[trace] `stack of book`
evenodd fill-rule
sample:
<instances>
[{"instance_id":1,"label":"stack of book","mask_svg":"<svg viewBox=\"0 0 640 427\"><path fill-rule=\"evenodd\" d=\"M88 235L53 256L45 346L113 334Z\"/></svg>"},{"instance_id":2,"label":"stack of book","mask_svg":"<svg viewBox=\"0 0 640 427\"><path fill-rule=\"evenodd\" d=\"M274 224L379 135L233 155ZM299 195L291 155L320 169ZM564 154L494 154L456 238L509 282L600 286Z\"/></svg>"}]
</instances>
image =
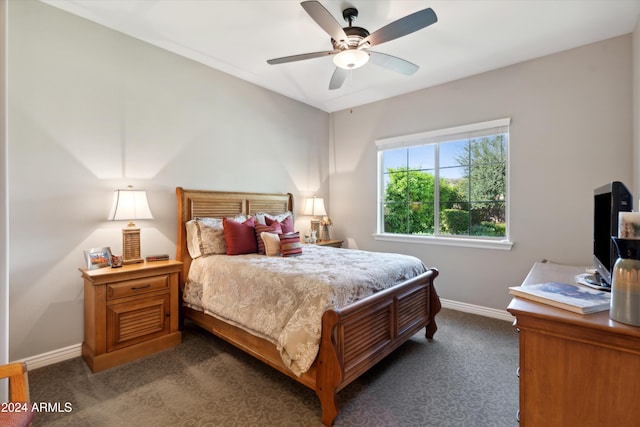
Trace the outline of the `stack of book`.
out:
<instances>
[{"instance_id":1,"label":"stack of book","mask_svg":"<svg viewBox=\"0 0 640 427\"><path fill-rule=\"evenodd\" d=\"M157 255L150 255L146 257L146 261L149 262L160 261L164 261L169 260L169 255L167 254L161 254Z\"/></svg>"}]
</instances>

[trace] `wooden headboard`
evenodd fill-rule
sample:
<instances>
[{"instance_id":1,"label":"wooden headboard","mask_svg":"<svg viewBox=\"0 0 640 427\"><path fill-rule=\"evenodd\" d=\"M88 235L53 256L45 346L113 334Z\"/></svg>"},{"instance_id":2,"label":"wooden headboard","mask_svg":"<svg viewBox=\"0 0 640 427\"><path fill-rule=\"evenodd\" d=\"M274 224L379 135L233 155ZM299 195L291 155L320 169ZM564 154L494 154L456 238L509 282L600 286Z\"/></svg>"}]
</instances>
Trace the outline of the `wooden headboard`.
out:
<instances>
[{"instance_id":1,"label":"wooden headboard","mask_svg":"<svg viewBox=\"0 0 640 427\"><path fill-rule=\"evenodd\" d=\"M177 186L176 191L178 203L178 231L176 255L176 260L184 262L181 278L181 286L183 286L192 260L187 248L187 244L185 223L192 219L200 217L212 217L216 218L231 217L241 214L252 215L261 212L266 212L274 215L289 211L294 213L293 198L291 193L284 194L231 192L196 190L186 190Z\"/></svg>"}]
</instances>

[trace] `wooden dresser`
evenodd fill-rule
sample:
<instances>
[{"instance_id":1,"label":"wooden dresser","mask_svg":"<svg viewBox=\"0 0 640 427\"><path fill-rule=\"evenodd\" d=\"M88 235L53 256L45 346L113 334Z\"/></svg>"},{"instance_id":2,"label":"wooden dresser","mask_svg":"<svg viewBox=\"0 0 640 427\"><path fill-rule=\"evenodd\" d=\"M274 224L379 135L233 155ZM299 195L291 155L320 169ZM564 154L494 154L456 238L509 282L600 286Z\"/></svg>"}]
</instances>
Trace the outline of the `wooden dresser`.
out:
<instances>
[{"instance_id":1,"label":"wooden dresser","mask_svg":"<svg viewBox=\"0 0 640 427\"><path fill-rule=\"evenodd\" d=\"M508 311L515 316L514 326L519 331L520 351L520 364L519 371L520 383L519 414L521 427L542 426L548 427L557 426L640 426L640 328L626 325L610 320L608 311L584 315L515 297L508 306ZM545 265L538 262L524 282L567 281L572 284L575 274L584 273L584 268L564 266L558 270L557 264Z\"/></svg>"},{"instance_id":2,"label":"wooden dresser","mask_svg":"<svg viewBox=\"0 0 640 427\"><path fill-rule=\"evenodd\" d=\"M178 280L183 263L176 261L158 261L126 265L120 268L103 268L95 270L80 269L84 282L84 333L85 337L82 347L82 356L94 373L176 345L181 342L181 333L179 329L179 303Z\"/></svg>"}]
</instances>

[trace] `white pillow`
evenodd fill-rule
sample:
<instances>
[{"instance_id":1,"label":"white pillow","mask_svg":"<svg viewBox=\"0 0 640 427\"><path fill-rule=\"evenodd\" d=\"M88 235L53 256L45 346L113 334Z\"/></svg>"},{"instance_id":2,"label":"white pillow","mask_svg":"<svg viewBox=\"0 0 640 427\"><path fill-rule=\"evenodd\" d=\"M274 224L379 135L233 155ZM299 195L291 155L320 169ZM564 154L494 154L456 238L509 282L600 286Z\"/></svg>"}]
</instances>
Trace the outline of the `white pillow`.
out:
<instances>
[{"instance_id":1,"label":"white pillow","mask_svg":"<svg viewBox=\"0 0 640 427\"><path fill-rule=\"evenodd\" d=\"M265 254L268 256L280 256L280 239L279 235L274 233L268 232L261 232L260 235L264 243L265 249Z\"/></svg>"},{"instance_id":2,"label":"white pillow","mask_svg":"<svg viewBox=\"0 0 640 427\"><path fill-rule=\"evenodd\" d=\"M187 248L192 259L195 259L201 256L206 256L218 254L226 254L226 248L222 218L196 218L185 223L187 239ZM233 218L235 221L242 222L246 221L246 216L240 215Z\"/></svg>"},{"instance_id":3,"label":"white pillow","mask_svg":"<svg viewBox=\"0 0 640 427\"><path fill-rule=\"evenodd\" d=\"M281 223L285 219L293 213L289 211L286 212L278 215L272 215L268 213L262 212L256 213L255 215L255 219L258 223L266 225L266 221L265 218L267 217L272 220L276 220Z\"/></svg>"}]
</instances>

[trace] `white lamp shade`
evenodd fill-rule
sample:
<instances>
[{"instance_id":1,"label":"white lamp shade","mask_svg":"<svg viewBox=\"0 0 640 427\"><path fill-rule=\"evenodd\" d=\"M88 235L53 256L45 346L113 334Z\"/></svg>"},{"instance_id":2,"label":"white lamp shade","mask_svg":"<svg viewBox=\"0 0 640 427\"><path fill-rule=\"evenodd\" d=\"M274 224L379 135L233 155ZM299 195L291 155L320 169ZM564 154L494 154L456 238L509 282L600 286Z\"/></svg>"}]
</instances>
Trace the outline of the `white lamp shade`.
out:
<instances>
[{"instance_id":1,"label":"white lamp shade","mask_svg":"<svg viewBox=\"0 0 640 427\"><path fill-rule=\"evenodd\" d=\"M327 215L324 204L323 198L319 198L314 196L313 198L307 198L304 211L304 215L319 216L323 216Z\"/></svg>"},{"instance_id":2,"label":"white lamp shade","mask_svg":"<svg viewBox=\"0 0 640 427\"><path fill-rule=\"evenodd\" d=\"M114 194L112 207L108 219L116 221L121 220L154 219L149 207L146 192L141 190L135 190L125 189L123 190L115 190Z\"/></svg>"},{"instance_id":3,"label":"white lamp shade","mask_svg":"<svg viewBox=\"0 0 640 427\"><path fill-rule=\"evenodd\" d=\"M353 69L358 68L364 65L368 62L369 58L369 54L362 50L354 49L347 49L337 54L333 57L333 61L335 65L341 68L346 69Z\"/></svg>"}]
</instances>

